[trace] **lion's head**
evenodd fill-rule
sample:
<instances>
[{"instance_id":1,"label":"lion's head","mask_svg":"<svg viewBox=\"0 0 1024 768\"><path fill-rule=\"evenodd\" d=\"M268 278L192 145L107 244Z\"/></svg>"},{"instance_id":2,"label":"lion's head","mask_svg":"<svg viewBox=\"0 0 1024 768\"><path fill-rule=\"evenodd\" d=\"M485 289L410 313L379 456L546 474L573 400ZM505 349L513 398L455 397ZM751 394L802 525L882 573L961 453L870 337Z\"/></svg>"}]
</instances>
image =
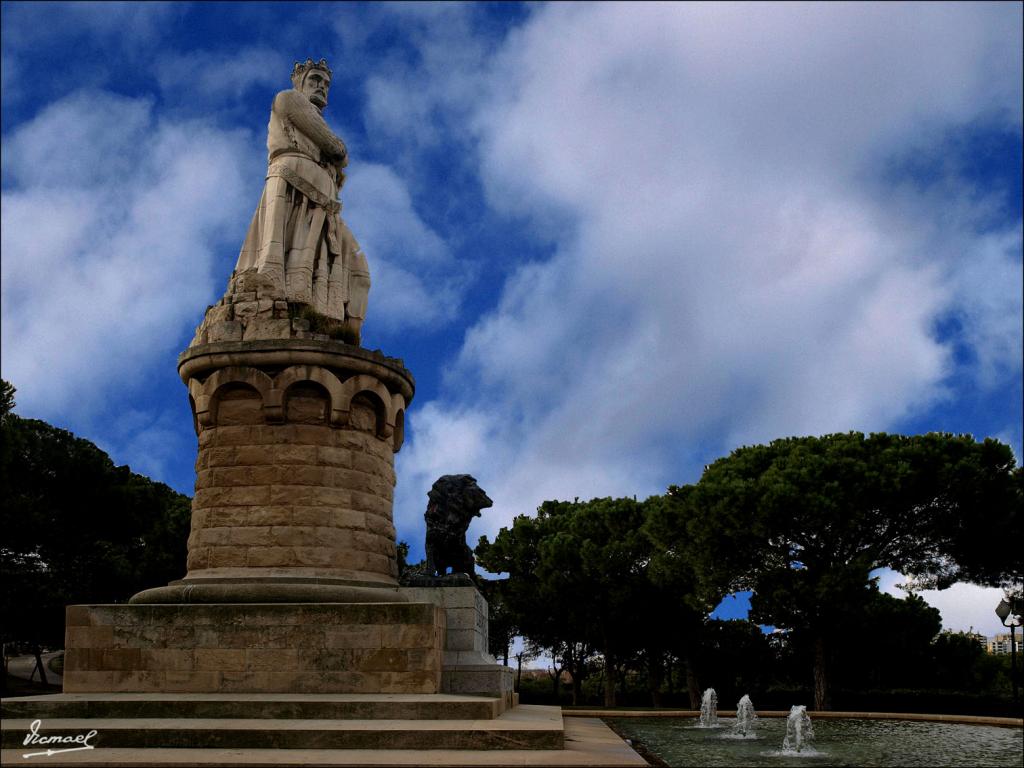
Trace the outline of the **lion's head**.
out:
<instances>
[{"instance_id":1,"label":"lion's head","mask_svg":"<svg viewBox=\"0 0 1024 768\"><path fill-rule=\"evenodd\" d=\"M465 521L463 532L473 516L480 516L480 510L492 506L493 502L478 485L476 480L471 475L464 474L460 475L446 475L439 478L428 493L429 504L445 517L452 521L456 520Z\"/></svg>"}]
</instances>

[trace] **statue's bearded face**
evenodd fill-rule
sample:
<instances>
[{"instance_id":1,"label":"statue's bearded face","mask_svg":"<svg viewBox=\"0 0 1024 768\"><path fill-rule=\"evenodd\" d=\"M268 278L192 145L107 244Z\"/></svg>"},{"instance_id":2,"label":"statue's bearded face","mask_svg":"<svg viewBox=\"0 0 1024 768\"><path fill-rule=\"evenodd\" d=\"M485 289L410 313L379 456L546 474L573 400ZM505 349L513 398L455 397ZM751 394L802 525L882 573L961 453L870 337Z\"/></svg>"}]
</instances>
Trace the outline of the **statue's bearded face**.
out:
<instances>
[{"instance_id":1,"label":"statue's bearded face","mask_svg":"<svg viewBox=\"0 0 1024 768\"><path fill-rule=\"evenodd\" d=\"M321 70L313 69L308 72L303 81L301 89L302 93L316 106L321 109L326 108L329 88L330 86L330 80L326 73Z\"/></svg>"}]
</instances>

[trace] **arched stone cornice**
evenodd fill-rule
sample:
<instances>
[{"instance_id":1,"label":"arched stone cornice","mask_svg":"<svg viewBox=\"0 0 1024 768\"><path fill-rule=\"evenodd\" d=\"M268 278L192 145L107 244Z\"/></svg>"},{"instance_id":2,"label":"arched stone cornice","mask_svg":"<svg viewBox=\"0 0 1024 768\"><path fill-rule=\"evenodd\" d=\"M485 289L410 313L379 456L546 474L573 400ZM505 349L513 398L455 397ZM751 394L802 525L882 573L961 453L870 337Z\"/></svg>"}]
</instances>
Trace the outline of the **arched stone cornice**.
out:
<instances>
[{"instance_id":1,"label":"arched stone cornice","mask_svg":"<svg viewBox=\"0 0 1024 768\"><path fill-rule=\"evenodd\" d=\"M413 398L415 386L412 374L405 368L400 359L387 357L379 352L367 350L337 341L300 340L296 339L267 339L255 341L221 342L192 346L179 356L178 369L182 380L186 382L194 378L201 378L210 372L224 367L244 365L279 370L295 365L315 365L338 371L350 371L357 374L368 374L382 381L389 391L401 393L408 404Z\"/></svg>"},{"instance_id":2,"label":"arched stone cornice","mask_svg":"<svg viewBox=\"0 0 1024 768\"><path fill-rule=\"evenodd\" d=\"M365 374L359 374L348 379L343 383L344 399L343 399L346 423L351 407L352 400L359 394L370 394L377 403L380 410L377 415L377 433L379 437L387 439L392 436L394 428L394 417L393 398L381 381L375 377Z\"/></svg>"},{"instance_id":3,"label":"arched stone cornice","mask_svg":"<svg viewBox=\"0 0 1024 768\"><path fill-rule=\"evenodd\" d=\"M331 372L319 366L307 365L294 365L277 374L273 381L274 387L269 394L275 408L281 409L288 389L294 385L303 382L313 382L323 387L328 393L330 400L330 423L335 426L344 426L347 422L351 396L347 396L342 382ZM265 408L271 406L269 401Z\"/></svg>"},{"instance_id":4,"label":"arched stone cornice","mask_svg":"<svg viewBox=\"0 0 1024 768\"><path fill-rule=\"evenodd\" d=\"M214 426L216 421L216 410L219 393L227 386L241 384L251 387L259 394L265 410L269 394L273 387L273 382L269 376L258 369L246 366L230 366L216 371L201 384L195 379L190 380L189 387L195 401L196 417L200 425L205 427Z\"/></svg>"}]
</instances>

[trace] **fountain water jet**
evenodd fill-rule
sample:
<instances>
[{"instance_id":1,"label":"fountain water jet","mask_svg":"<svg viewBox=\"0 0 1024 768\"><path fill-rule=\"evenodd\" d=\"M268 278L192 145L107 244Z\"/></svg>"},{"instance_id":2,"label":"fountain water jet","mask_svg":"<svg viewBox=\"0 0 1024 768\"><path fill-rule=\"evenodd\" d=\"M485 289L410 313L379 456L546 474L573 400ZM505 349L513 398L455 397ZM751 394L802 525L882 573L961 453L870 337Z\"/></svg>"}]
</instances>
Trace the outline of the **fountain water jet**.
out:
<instances>
[{"instance_id":1,"label":"fountain water jet","mask_svg":"<svg viewBox=\"0 0 1024 768\"><path fill-rule=\"evenodd\" d=\"M749 695L744 695L737 705L736 716L736 722L733 727L733 733L738 736L744 738L752 738L756 736L756 730L757 716Z\"/></svg>"},{"instance_id":2,"label":"fountain water jet","mask_svg":"<svg viewBox=\"0 0 1024 768\"><path fill-rule=\"evenodd\" d=\"M800 752L805 749L809 749L814 736L811 720L804 705L794 705L787 720L786 733L782 747L782 752Z\"/></svg>"},{"instance_id":3,"label":"fountain water jet","mask_svg":"<svg viewBox=\"0 0 1024 768\"><path fill-rule=\"evenodd\" d=\"M717 700L717 694L713 688L707 688L702 697L699 721L697 727L704 728L709 728L718 727Z\"/></svg>"}]
</instances>

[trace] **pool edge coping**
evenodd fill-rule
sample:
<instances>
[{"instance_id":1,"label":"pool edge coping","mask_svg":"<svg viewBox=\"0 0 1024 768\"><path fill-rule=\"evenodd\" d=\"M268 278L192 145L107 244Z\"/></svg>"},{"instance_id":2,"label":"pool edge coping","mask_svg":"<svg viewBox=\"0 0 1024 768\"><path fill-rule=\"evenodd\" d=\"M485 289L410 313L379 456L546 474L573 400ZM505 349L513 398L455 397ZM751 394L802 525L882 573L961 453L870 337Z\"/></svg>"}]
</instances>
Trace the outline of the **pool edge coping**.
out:
<instances>
[{"instance_id":1,"label":"pool edge coping","mask_svg":"<svg viewBox=\"0 0 1024 768\"><path fill-rule=\"evenodd\" d=\"M874 712L819 711L807 710L814 719L875 719L935 722L1017 728L1024 727L1024 718L937 714ZM569 709L561 708L562 717L596 717L600 718L617 717L629 718L634 717L700 717L700 712L696 710L636 710L588 709ZM757 717L784 718L789 716L790 711L767 710L757 712ZM719 716L730 717L735 715L735 710L718 710Z\"/></svg>"}]
</instances>

